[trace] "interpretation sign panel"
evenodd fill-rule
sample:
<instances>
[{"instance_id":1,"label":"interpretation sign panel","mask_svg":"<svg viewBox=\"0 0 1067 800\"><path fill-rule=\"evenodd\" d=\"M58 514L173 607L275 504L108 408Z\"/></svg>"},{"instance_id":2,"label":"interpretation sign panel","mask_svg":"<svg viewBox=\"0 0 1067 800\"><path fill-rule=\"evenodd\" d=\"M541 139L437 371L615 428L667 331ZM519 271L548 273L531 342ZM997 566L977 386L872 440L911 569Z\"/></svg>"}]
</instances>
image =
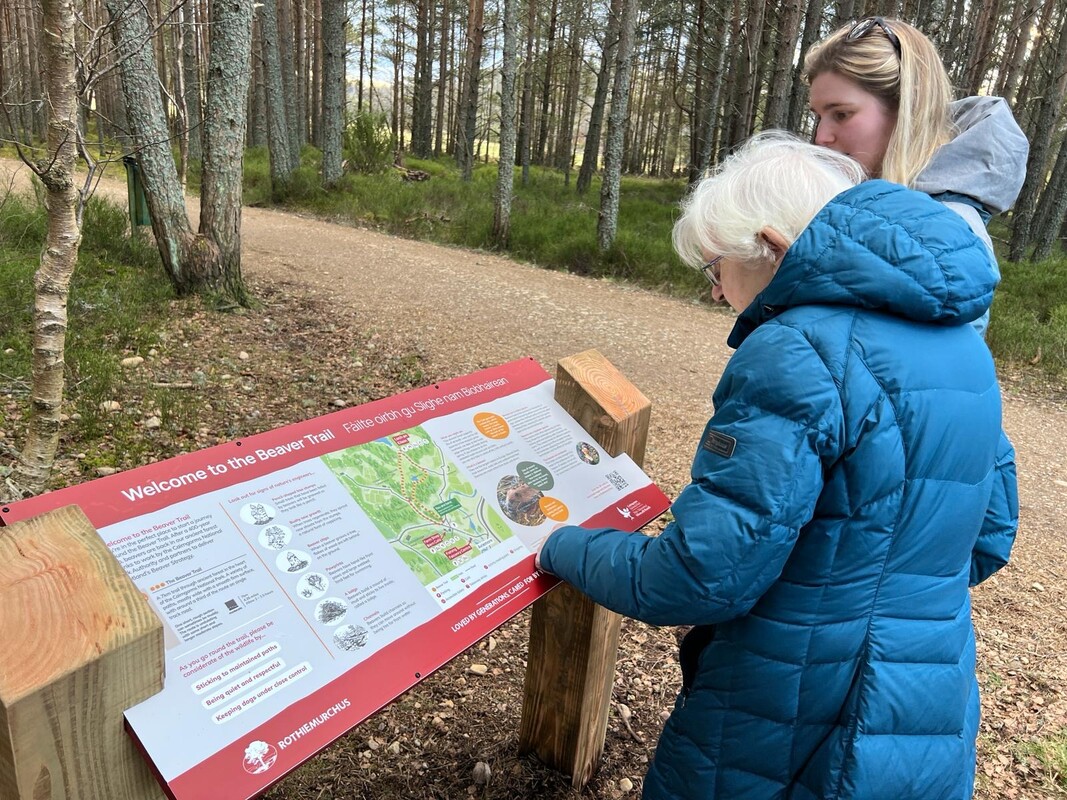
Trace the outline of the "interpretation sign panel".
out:
<instances>
[{"instance_id":1,"label":"interpretation sign panel","mask_svg":"<svg viewBox=\"0 0 1067 800\"><path fill-rule=\"evenodd\" d=\"M635 530L665 510L669 501L628 457L610 458L553 400L553 382L535 361L527 359L0 508L0 520L11 523L66 504L80 505L120 563L160 614L165 630L166 674L164 691L126 712L127 723L172 799L189 800L215 796L250 798L524 608L556 583L533 569L532 549L559 523L581 523Z\"/></svg>"}]
</instances>

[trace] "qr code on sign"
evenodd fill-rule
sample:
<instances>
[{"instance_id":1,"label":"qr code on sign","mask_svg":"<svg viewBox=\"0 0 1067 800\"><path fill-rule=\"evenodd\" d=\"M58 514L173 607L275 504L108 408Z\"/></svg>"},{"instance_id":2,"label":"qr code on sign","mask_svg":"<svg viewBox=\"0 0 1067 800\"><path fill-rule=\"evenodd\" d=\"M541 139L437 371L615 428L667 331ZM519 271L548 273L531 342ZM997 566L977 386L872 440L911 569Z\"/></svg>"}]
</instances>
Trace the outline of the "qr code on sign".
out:
<instances>
[{"instance_id":1,"label":"qr code on sign","mask_svg":"<svg viewBox=\"0 0 1067 800\"><path fill-rule=\"evenodd\" d=\"M615 489L620 491L624 489L628 486L628 483L624 477L617 471L612 472L607 474L607 478Z\"/></svg>"}]
</instances>

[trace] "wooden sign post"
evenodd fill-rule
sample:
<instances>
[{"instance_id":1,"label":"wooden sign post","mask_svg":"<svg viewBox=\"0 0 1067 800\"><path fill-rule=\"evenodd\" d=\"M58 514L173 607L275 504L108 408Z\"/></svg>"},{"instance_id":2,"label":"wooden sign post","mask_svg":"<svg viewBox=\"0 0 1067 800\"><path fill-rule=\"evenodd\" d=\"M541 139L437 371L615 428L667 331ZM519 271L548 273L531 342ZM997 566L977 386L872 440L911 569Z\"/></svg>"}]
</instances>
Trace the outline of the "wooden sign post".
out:
<instances>
[{"instance_id":1,"label":"wooden sign post","mask_svg":"<svg viewBox=\"0 0 1067 800\"><path fill-rule=\"evenodd\" d=\"M621 617L596 604L569 585L561 585L533 605L520 734L520 753L533 752L549 765L572 777L572 786L582 788L594 774L603 751L610 705ZM639 465L643 464L651 409L650 402L597 351L591 350L562 359L557 366L555 398L612 457L626 452Z\"/></svg>"},{"instance_id":2,"label":"wooden sign post","mask_svg":"<svg viewBox=\"0 0 1067 800\"><path fill-rule=\"evenodd\" d=\"M147 601L119 565L79 507L67 506L0 529L0 798L7 800L147 800L164 797L144 760L123 728L123 711L161 690L164 670L163 627Z\"/></svg>"}]
</instances>

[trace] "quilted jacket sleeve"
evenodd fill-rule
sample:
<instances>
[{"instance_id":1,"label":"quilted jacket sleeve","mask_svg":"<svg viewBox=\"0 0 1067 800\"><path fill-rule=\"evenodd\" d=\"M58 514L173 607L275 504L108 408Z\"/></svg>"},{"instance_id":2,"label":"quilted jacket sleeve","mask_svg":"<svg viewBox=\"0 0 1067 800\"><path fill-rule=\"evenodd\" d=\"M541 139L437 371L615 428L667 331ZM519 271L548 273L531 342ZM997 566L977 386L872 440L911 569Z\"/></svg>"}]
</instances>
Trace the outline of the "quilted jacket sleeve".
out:
<instances>
[{"instance_id":1,"label":"quilted jacket sleeve","mask_svg":"<svg viewBox=\"0 0 1067 800\"><path fill-rule=\"evenodd\" d=\"M693 463L692 480L672 506L674 521L656 538L609 529L587 530L571 525L551 534L540 556L543 568L570 582L603 606L652 624L708 624L744 615L780 575L802 526L810 520L823 485L823 467L837 458L841 439L842 415L839 391L822 359L798 331L780 324L765 324L748 338L732 358L715 394L716 411L706 428Z\"/></svg>"},{"instance_id":2,"label":"quilted jacket sleeve","mask_svg":"<svg viewBox=\"0 0 1067 800\"><path fill-rule=\"evenodd\" d=\"M970 585L975 586L1007 564L1018 526L1019 508L1014 450L1006 435L1002 433L997 453L993 490L982 528L972 552L970 576Z\"/></svg>"}]
</instances>

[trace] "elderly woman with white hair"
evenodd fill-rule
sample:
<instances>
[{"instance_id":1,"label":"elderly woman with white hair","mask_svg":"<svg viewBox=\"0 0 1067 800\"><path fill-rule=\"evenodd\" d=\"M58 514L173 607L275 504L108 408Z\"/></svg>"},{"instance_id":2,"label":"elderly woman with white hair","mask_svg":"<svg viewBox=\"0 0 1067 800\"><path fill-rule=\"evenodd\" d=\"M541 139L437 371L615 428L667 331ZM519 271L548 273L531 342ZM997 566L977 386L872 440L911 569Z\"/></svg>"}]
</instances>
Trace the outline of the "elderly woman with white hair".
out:
<instances>
[{"instance_id":1,"label":"elderly woman with white hair","mask_svg":"<svg viewBox=\"0 0 1067 800\"><path fill-rule=\"evenodd\" d=\"M697 446L690 482L672 506L673 520L659 537L567 526L552 532L539 555L539 564L619 613L655 624L694 625L680 647L683 684L642 789L645 800L855 798L865 800L964 800L972 796L979 711L969 588L1005 564L1016 532L1017 506L1013 452L1001 430L1000 393L990 353L969 323L987 310L997 278L987 250L958 215L921 193L880 180L864 181L862 169L843 155L778 134L754 138L690 193L673 238L681 258L706 274L716 295L741 312L728 341L736 349L713 396L715 410Z\"/></svg>"}]
</instances>

